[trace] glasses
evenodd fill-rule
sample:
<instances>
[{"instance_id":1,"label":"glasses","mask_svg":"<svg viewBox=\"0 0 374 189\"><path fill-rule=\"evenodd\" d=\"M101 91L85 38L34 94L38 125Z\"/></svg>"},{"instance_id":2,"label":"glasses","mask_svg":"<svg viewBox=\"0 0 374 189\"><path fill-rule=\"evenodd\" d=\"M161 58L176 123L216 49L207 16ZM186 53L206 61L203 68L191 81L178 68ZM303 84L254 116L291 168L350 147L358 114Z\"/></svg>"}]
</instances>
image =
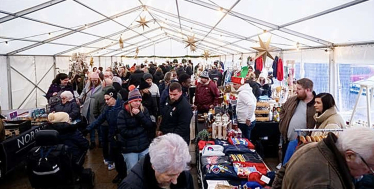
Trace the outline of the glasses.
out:
<instances>
[{"instance_id":1,"label":"glasses","mask_svg":"<svg viewBox=\"0 0 374 189\"><path fill-rule=\"evenodd\" d=\"M112 97L108 98L105 98L105 101L109 101Z\"/></svg>"},{"instance_id":2,"label":"glasses","mask_svg":"<svg viewBox=\"0 0 374 189\"><path fill-rule=\"evenodd\" d=\"M373 173L374 175L374 171L364 159L360 154L356 153L360 158L364 164L368 167L372 175Z\"/></svg>"}]
</instances>

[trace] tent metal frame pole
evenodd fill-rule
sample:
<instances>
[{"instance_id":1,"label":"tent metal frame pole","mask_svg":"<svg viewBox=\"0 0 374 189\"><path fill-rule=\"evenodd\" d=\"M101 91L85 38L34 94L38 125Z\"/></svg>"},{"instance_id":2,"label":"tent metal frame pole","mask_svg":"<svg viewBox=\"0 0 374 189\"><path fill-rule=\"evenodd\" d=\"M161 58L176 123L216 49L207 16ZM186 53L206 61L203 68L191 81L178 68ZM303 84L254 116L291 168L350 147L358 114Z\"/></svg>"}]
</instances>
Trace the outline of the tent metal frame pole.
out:
<instances>
[{"instance_id":1,"label":"tent metal frame pole","mask_svg":"<svg viewBox=\"0 0 374 189\"><path fill-rule=\"evenodd\" d=\"M12 94L12 83L11 70L10 57L8 56L6 56L7 72L8 88L8 107L9 109L13 109Z\"/></svg>"},{"instance_id":2,"label":"tent metal frame pole","mask_svg":"<svg viewBox=\"0 0 374 189\"><path fill-rule=\"evenodd\" d=\"M229 52L218 49L217 48L217 51L215 47L211 47L207 45L203 44L199 45L207 48L207 49L213 52L217 52L218 54L222 54L220 53L222 52L228 54L229 54ZM178 38L179 37L172 34L167 35L171 38L170 39L174 40L178 42L184 42ZM203 50L205 50L198 47L196 48ZM220 50L221 52L219 52Z\"/></svg>"},{"instance_id":3,"label":"tent metal frame pole","mask_svg":"<svg viewBox=\"0 0 374 189\"><path fill-rule=\"evenodd\" d=\"M159 26L161 29L162 31L162 26L161 25L154 17L152 13L148 10L147 6L143 4L141 0L138 0L143 8L143 10L146 10L152 18L154 21L155 19L155 21ZM166 32L165 33L166 35Z\"/></svg>"},{"instance_id":4,"label":"tent metal frame pole","mask_svg":"<svg viewBox=\"0 0 374 189\"><path fill-rule=\"evenodd\" d=\"M112 52L108 52L100 55L105 55L113 53L117 51L121 51L119 52L121 53L125 52L120 50L124 50L125 48L128 48L135 45L129 45L127 46L122 49L119 48L111 51ZM157 35L149 38L151 39L155 39L160 36L165 35L163 34L159 34ZM149 41L147 39L137 42L137 46L138 45L140 44ZM114 56L116 55L112 55L110 56ZM125 51L129 51L127 50L125 50Z\"/></svg>"},{"instance_id":5,"label":"tent metal frame pole","mask_svg":"<svg viewBox=\"0 0 374 189\"><path fill-rule=\"evenodd\" d=\"M181 24L180 15L179 9L178 0L174 0L176 1L176 5L178 17L180 30L182 33L182 28Z\"/></svg>"},{"instance_id":6,"label":"tent metal frame pole","mask_svg":"<svg viewBox=\"0 0 374 189\"><path fill-rule=\"evenodd\" d=\"M105 40L101 38L99 39L97 39L86 43L76 47L54 54L57 55L61 55L78 49L82 47L87 47L87 46L100 41ZM122 33L129 31L131 29L127 29L123 30L110 34L106 36L103 37L105 38L109 38ZM140 26L139 24L137 25L136 25L130 28L132 28L133 29Z\"/></svg>"},{"instance_id":7,"label":"tent metal frame pole","mask_svg":"<svg viewBox=\"0 0 374 189\"><path fill-rule=\"evenodd\" d=\"M158 39L155 41L153 42L157 44L158 43L160 43L166 40L167 39L169 38L165 36L165 37ZM138 46L139 50L142 49L143 49L150 46L151 45L144 47L145 44ZM121 52L113 55L111 56L116 56L120 54L127 53L125 52ZM127 55L131 53L136 51L137 50L132 50L134 51L129 50L127 51L132 51L126 54L124 55ZM154 43L150 44L153 45L153 44ZM164 34L159 34L162 35Z\"/></svg>"},{"instance_id":8,"label":"tent metal frame pole","mask_svg":"<svg viewBox=\"0 0 374 189\"><path fill-rule=\"evenodd\" d=\"M231 36L236 38L246 40L248 41L257 43L257 41L238 34L237 34L227 31L217 28L216 27L215 31ZM188 22L192 24L196 24L196 25L209 29L213 27L206 24L193 20L186 18L185 18L181 16L180 19L186 22ZM150 6L147 6L148 9L155 11L160 13L174 18L178 18L177 15L161 10Z\"/></svg>"},{"instance_id":9,"label":"tent metal frame pole","mask_svg":"<svg viewBox=\"0 0 374 189\"><path fill-rule=\"evenodd\" d=\"M109 17L92 8L77 0L72 0L74 1L88 9L108 19L126 28L127 29L129 29L134 32L138 34L139 35L143 36L143 37L147 38L147 37L143 35L143 34L136 31L122 24L115 20L113 19L115 18Z\"/></svg>"},{"instance_id":10,"label":"tent metal frame pole","mask_svg":"<svg viewBox=\"0 0 374 189\"><path fill-rule=\"evenodd\" d=\"M335 52L334 48L331 48L329 52L329 91L337 100L337 79L336 81L337 75L337 66L335 60Z\"/></svg>"},{"instance_id":11,"label":"tent metal frame pole","mask_svg":"<svg viewBox=\"0 0 374 189\"><path fill-rule=\"evenodd\" d=\"M241 0L237 0L230 8L231 9L227 10L226 11L224 14L216 24L211 28L209 32L207 32L207 34L203 37L201 41L205 41L204 40L206 37L207 36L216 28L221 21L225 18L228 13L230 13L230 12L240 1Z\"/></svg>"},{"instance_id":12,"label":"tent metal frame pole","mask_svg":"<svg viewBox=\"0 0 374 189\"><path fill-rule=\"evenodd\" d=\"M41 4L25 9L12 14L12 15L5 16L1 18L0 19L0 24L11 20L17 18L21 16L25 16L26 15L43 9L57 4L63 2L67 0L50 0L52 1L45 2Z\"/></svg>"},{"instance_id":13,"label":"tent metal frame pole","mask_svg":"<svg viewBox=\"0 0 374 189\"><path fill-rule=\"evenodd\" d=\"M225 48L225 49L239 53L241 53L241 52L227 47L223 47L221 48ZM203 42L209 44L216 46L220 46L218 44L211 42L207 41ZM177 34L177 32L168 28L163 28L166 30L168 30L172 32L176 32ZM178 36L173 35L175 38L178 38ZM184 35L186 34L181 33ZM213 50L215 47L213 48L212 46ZM173 34L169 34L171 35Z\"/></svg>"},{"instance_id":14,"label":"tent metal frame pole","mask_svg":"<svg viewBox=\"0 0 374 189\"><path fill-rule=\"evenodd\" d=\"M116 41L118 42L112 43L104 47L88 52L87 54L91 54L107 48L118 44L120 42ZM128 37L130 38L123 39L123 41L125 41L137 38L141 35L135 35L137 36ZM160 28L155 28L148 31L142 33L144 34L150 33L154 31L155 31ZM116 49L114 49L109 53L116 51L120 49L120 48ZM152 39L147 37L145 41L148 41ZM131 46L138 45L136 44L128 44ZM110 54L108 53L107 53L105 54ZM138 41L137 43L139 43Z\"/></svg>"},{"instance_id":15,"label":"tent metal frame pole","mask_svg":"<svg viewBox=\"0 0 374 189\"><path fill-rule=\"evenodd\" d=\"M0 36L0 39L8 39L14 41L19 41L30 42L43 43L43 41L37 40L26 39L20 38L16 38ZM70 46L76 48L80 48L84 46L81 45L75 45L63 43L48 42L48 44L64 46ZM95 47L85 46L87 48L92 48L96 49L100 47ZM12 56L14 56L13 54Z\"/></svg>"},{"instance_id":16,"label":"tent metal frame pole","mask_svg":"<svg viewBox=\"0 0 374 189\"><path fill-rule=\"evenodd\" d=\"M280 26L249 16L244 14L233 11L230 11L229 14L233 16L236 16L240 18L251 22L252 23L256 23L270 28L274 30L278 30L283 32L315 42L321 44L330 46L333 44L332 43L315 37L311 36L285 28L281 28ZM198 0L185 0L185 1L202 6L213 10L217 10L219 8L223 8L216 5L208 3Z\"/></svg>"},{"instance_id":17,"label":"tent metal frame pole","mask_svg":"<svg viewBox=\"0 0 374 189\"><path fill-rule=\"evenodd\" d=\"M236 47L243 49L252 51L250 50L252 49L248 49L243 47L236 44L229 44L235 47ZM176 25L172 23L168 23L164 22L166 24L170 27L174 27L174 28L178 27ZM203 36L205 34L203 34L199 32L194 31L194 35L195 34ZM230 42L223 40L220 39L216 41L218 41L224 43L230 43ZM217 40L216 39L216 38L208 36L206 38L213 39ZM188 27L187 26L183 25L182 25L183 26ZM182 28L183 29L185 27L182 27ZM183 34L182 31L181 34ZM254 50L253 52L255 52Z\"/></svg>"},{"instance_id":18,"label":"tent metal frame pole","mask_svg":"<svg viewBox=\"0 0 374 189\"><path fill-rule=\"evenodd\" d=\"M75 33L79 32L90 35L94 35L93 34L89 34L85 32L82 32L82 30L104 23L110 20L111 19L105 18L98 21L90 23L85 26L82 26L77 29L66 28L72 31L70 31L48 39L43 41L40 43L33 44L19 49L15 50L11 52L7 53L7 55L11 55L16 54L41 45L58 39L68 36ZM133 8L123 12L117 14L110 17L108 18L117 18L135 11L142 7L139 6L134 8ZM37 22L41 22L45 24L50 24L43 21L39 21ZM51 24L52 25L57 27L61 27L54 24ZM22 17L22 18L29 19L31 19L23 16ZM96 37L102 38L104 38L100 36L98 36ZM35 21L37 20L33 19L31 20ZM0 11L1 13L4 11ZM109 40L111 40L110 37Z\"/></svg>"},{"instance_id":19,"label":"tent metal frame pole","mask_svg":"<svg viewBox=\"0 0 374 189\"><path fill-rule=\"evenodd\" d=\"M163 40L156 41L158 42L156 43L160 43L169 39L169 37L160 38ZM139 48L139 50L146 48L153 45L154 44L149 44L151 45L147 45ZM132 51L126 54L120 56L125 56L129 54L133 53L137 50L133 50L135 51Z\"/></svg>"},{"instance_id":20,"label":"tent metal frame pole","mask_svg":"<svg viewBox=\"0 0 374 189\"><path fill-rule=\"evenodd\" d=\"M56 66L57 68L56 63L56 57L57 56L53 55L53 63L54 71L54 75L55 77L57 75L56 70Z\"/></svg>"}]
</instances>

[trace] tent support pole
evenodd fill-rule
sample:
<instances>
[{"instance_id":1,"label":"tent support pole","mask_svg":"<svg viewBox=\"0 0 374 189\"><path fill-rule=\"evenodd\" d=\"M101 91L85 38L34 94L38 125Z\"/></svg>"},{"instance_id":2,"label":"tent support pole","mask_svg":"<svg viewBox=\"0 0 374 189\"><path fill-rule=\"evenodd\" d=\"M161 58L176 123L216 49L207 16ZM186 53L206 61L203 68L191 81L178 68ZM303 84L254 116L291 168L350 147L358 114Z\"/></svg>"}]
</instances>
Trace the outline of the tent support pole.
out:
<instances>
[{"instance_id":1,"label":"tent support pole","mask_svg":"<svg viewBox=\"0 0 374 189\"><path fill-rule=\"evenodd\" d=\"M11 73L10 58L9 56L6 56L7 69L7 73L8 87L8 109L13 109L12 98L12 88Z\"/></svg>"},{"instance_id":2,"label":"tent support pole","mask_svg":"<svg viewBox=\"0 0 374 189\"><path fill-rule=\"evenodd\" d=\"M56 56L53 56L53 64L54 72L54 76L56 76L57 75L56 70Z\"/></svg>"},{"instance_id":3,"label":"tent support pole","mask_svg":"<svg viewBox=\"0 0 374 189\"><path fill-rule=\"evenodd\" d=\"M330 48L332 49L329 49L329 83L330 92L337 100L337 79L336 81L337 75L337 66L335 60L335 53L334 48Z\"/></svg>"}]
</instances>

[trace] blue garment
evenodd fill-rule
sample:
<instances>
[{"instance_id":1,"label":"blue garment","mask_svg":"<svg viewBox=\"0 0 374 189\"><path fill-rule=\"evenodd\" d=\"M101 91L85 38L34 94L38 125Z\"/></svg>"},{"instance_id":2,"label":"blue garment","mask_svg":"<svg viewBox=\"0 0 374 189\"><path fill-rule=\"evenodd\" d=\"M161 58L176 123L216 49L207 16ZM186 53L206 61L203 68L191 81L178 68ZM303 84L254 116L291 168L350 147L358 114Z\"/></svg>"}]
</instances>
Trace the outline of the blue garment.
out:
<instances>
[{"instance_id":1,"label":"blue garment","mask_svg":"<svg viewBox=\"0 0 374 189\"><path fill-rule=\"evenodd\" d=\"M148 154L148 148L143 151L139 153L124 153L122 154L127 167L127 173L129 174L131 170L137 162L147 154Z\"/></svg>"},{"instance_id":2,"label":"blue garment","mask_svg":"<svg viewBox=\"0 0 374 189\"><path fill-rule=\"evenodd\" d=\"M293 140L289 142L287 150L285 156L283 160L283 165L285 165L290 159L294 153L296 149L298 142L296 138L295 140Z\"/></svg>"},{"instance_id":3,"label":"blue garment","mask_svg":"<svg viewBox=\"0 0 374 189\"><path fill-rule=\"evenodd\" d=\"M277 69L278 65L277 67L278 63L278 56L275 56L272 66L273 70L273 77L276 78L277 78Z\"/></svg>"},{"instance_id":4,"label":"blue garment","mask_svg":"<svg viewBox=\"0 0 374 189\"><path fill-rule=\"evenodd\" d=\"M225 146L224 148L224 152L226 155L231 154L240 154L249 153L253 152L246 146L242 145L228 145L230 146Z\"/></svg>"},{"instance_id":5,"label":"blue garment","mask_svg":"<svg viewBox=\"0 0 374 189\"><path fill-rule=\"evenodd\" d=\"M243 139L244 138L248 138L246 139L250 140L251 132L255 126L256 122L257 121L252 121L250 126L249 126L245 124L238 123L238 125L239 127L242 132Z\"/></svg>"}]
</instances>

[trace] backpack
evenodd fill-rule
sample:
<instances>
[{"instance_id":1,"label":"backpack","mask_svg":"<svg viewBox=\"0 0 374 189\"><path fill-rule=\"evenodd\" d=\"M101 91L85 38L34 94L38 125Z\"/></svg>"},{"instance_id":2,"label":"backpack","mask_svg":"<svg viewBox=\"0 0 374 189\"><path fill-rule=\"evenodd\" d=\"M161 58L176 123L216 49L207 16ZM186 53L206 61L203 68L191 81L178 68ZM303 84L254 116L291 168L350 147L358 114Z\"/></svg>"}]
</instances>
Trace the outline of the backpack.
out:
<instances>
[{"instance_id":1,"label":"backpack","mask_svg":"<svg viewBox=\"0 0 374 189\"><path fill-rule=\"evenodd\" d=\"M58 94L49 98L48 103L50 106L51 107L53 107L61 102L61 98L60 96L63 91L61 91L57 93Z\"/></svg>"},{"instance_id":2,"label":"backpack","mask_svg":"<svg viewBox=\"0 0 374 189\"><path fill-rule=\"evenodd\" d=\"M41 188L61 185L72 184L74 181L73 176L72 163L72 156L67 150L68 146L61 144L53 146L41 146L32 148L30 151L27 158L27 170L29 179L32 187Z\"/></svg>"}]
</instances>

